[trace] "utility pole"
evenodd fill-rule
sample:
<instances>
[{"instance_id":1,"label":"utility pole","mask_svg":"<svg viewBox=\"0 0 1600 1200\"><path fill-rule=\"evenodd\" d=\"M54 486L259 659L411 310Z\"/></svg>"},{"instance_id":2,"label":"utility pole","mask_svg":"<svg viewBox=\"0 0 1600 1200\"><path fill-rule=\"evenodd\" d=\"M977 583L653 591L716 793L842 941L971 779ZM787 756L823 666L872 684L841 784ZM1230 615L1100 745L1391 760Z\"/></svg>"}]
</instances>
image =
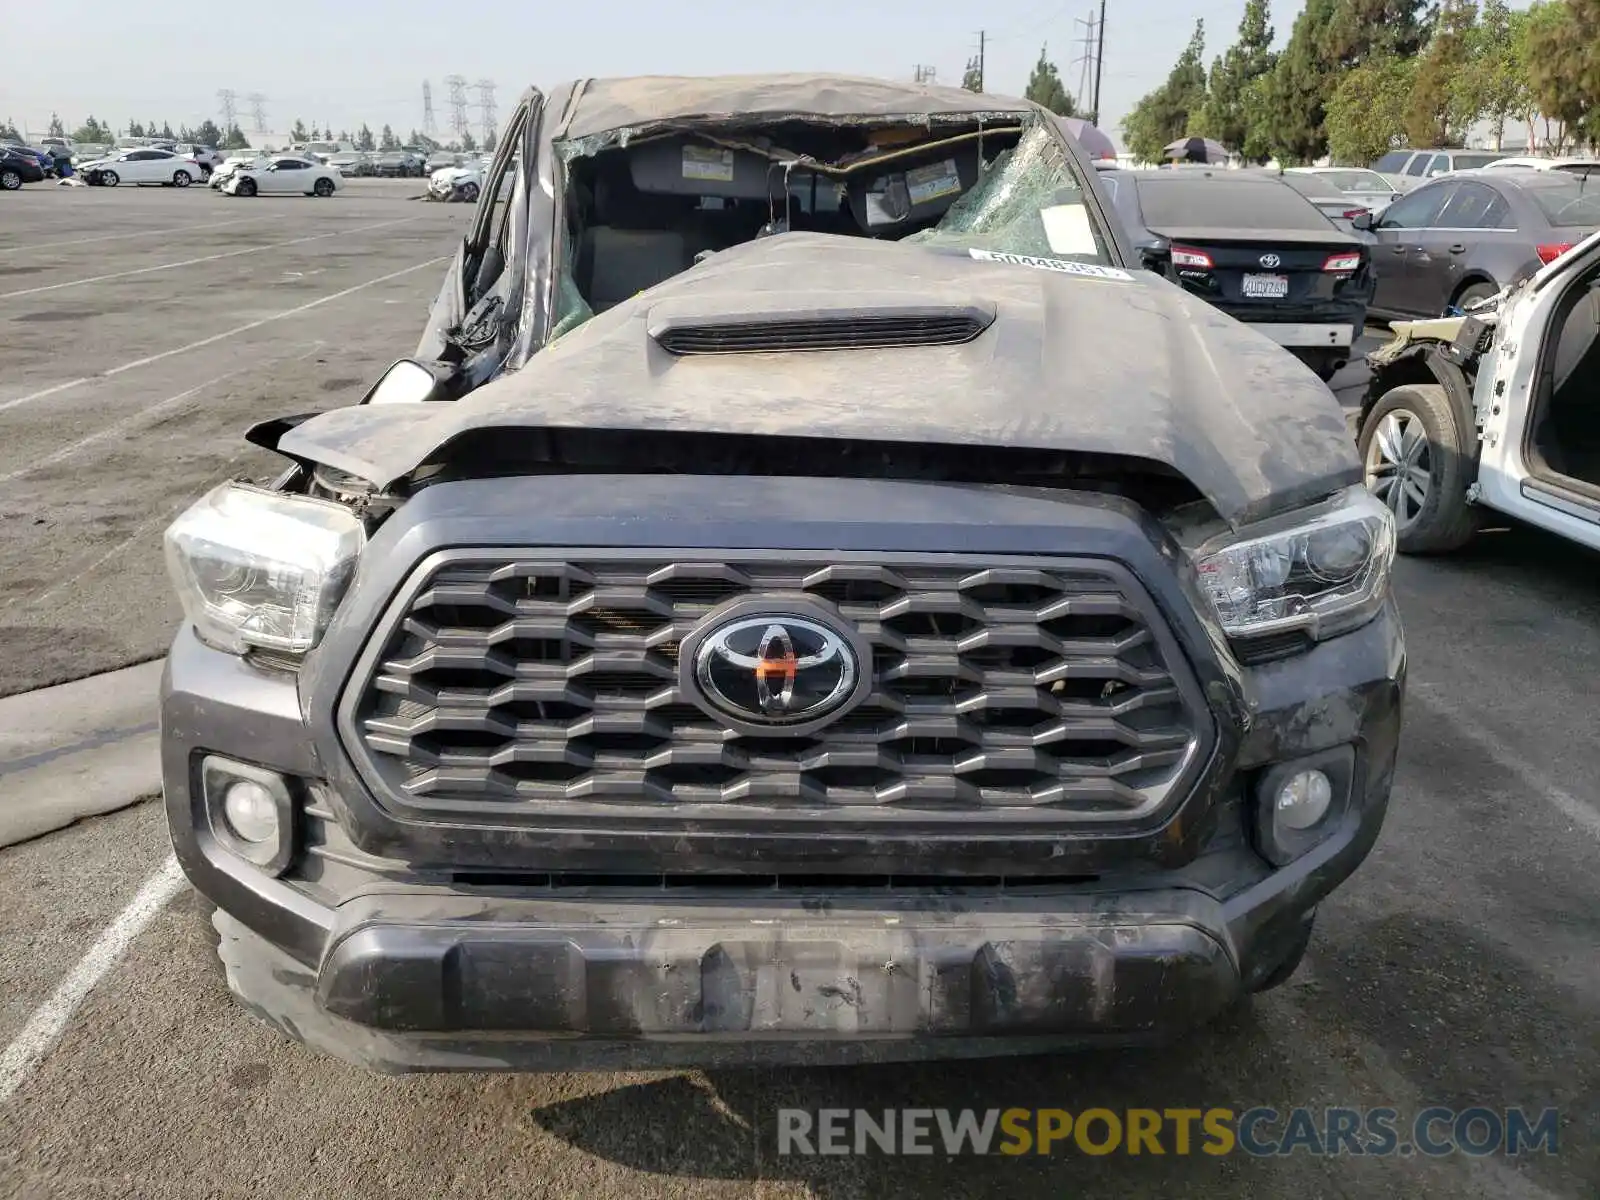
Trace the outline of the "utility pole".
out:
<instances>
[{"instance_id":1,"label":"utility pole","mask_svg":"<svg viewBox=\"0 0 1600 1200\"><path fill-rule=\"evenodd\" d=\"M977 68L978 74L979 92L984 91L985 79L986 31L980 30L978 34L979 43Z\"/></svg>"},{"instance_id":2,"label":"utility pole","mask_svg":"<svg viewBox=\"0 0 1600 1200\"><path fill-rule=\"evenodd\" d=\"M452 128L458 142L469 131L468 102L466 93L467 83L465 77L458 75L449 75L444 81L449 91L449 101Z\"/></svg>"},{"instance_id":3,"label":"utility pole","mask_svg":"<svg viewBox=\"0 0 1600 1200\"><path fill-rule=\"evenodd\" d=\"M481 79L474 86L479 95L478 106L480 113L482 144L486 145L494 140L497 130L496 84L492 80Z\"/></svg>"},{"instance_id":4,"label":"utility pole","mask_svg":"<svg viewBox=\"0 0 1600 1200\"><path fill-rule=\"evenodd\" d=\"M931 84L936 82L937 68L933 66L919 64L914 67L914 77L916 83Z\"/></svg>"},{"instance_id":5,"label":"utility pole","mask_svg":"<svg viewBox=\"0 0 1600 1200\"><path fill-rule=\"evenodd\" d=\"M424 109L423 116L423 135L434 140L437 136L437 123L432 99L431 83L426 80L422 84Z\"/></svg>"},{"instance_id":6,"label":"utility pole","mask_svg":"<svg viewBox=\"0 0 1600 1200\"><path fill-rule=\"evenodd\" d=\"M1089 122L1098 127L1100 122L1101 80L1103 61L1105 24L1106 18L1106 0L1101 0L1097 28L1097 42L1095 62L1093 101Z\"/></svg>"},{"instance_id":7,"label":"utility pole","mask_svg":"<svg viewBox=\"0 0 1600 1200\"><path fill-rule=\"evenodd\" d=\"M1090 69L1094 61L1094 54L1096 21L1092 12L1088 18L1076 18L1074 23L1087 29L1084 37L1075 40L1082 45L1083 51L1073 63L1080 67L1079 87L1074 100L1080 105L1088 98L1088 83Z\"/></svg>"}]
</instances>

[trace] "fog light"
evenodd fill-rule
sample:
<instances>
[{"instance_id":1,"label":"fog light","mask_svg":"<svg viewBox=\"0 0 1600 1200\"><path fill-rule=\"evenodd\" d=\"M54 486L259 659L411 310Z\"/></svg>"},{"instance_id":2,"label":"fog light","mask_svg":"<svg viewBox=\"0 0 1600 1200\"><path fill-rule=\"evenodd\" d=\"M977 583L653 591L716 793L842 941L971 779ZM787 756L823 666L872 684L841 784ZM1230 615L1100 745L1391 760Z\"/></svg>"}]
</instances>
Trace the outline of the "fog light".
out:
<instances>
[{"instance_id":1,"label":"fog light","mask_svg":"<svg viewBox=\"0 0 1600 1200\"><path fill-rule=\"evenodd\" d=\"M282 875L294 858L298 839L298 808L288 779L274 771L218 755L208 755L200 763L200 781L209 826L218 843L271 875Z\"/></svg>"},{"instance_id":2,"label":"fog light","mask_svg":"<svg viewBox=\"0 0 1600 1200\"><path fill-rule=\"evenodd\" d=\"M240 780L229 785L224 793L223 814L231 832L242 841L253 843L263 843L275 840L280 832L276 801L266 787L254 781Z\"/></svg>"},{"instance_id":3,"label":"fog light","mask_svg":"<svg viewBox=\"0 0 1600 1200\"><path fill-rule=\"evenodd\" d=\"M1326 774L1319 770L1301 770L1290 776L1278 789L1275 799L1275 820L1279 825L1292 830L1306 830L1316 825L1327 813L1332 797L1332 785Z\"/></svg>"}]
</instances>

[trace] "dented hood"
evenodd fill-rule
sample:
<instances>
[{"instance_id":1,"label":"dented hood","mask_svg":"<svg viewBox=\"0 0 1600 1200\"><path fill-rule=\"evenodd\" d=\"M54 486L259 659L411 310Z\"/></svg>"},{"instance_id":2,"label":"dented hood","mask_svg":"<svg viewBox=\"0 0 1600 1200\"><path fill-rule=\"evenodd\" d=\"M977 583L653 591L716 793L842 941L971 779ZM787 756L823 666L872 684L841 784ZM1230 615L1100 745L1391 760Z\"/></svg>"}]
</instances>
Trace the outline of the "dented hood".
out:
<instances>
[{"instance_id":1,"label":"dented hood","mask_svg":"<svg viewBox=\"0 0 1600 1200\"><path fill-rule=\"evenodd\" d=\"M583 428L1007 447L1132 456L1164 465L1187 478L1228 522L1238 525L1307 503L1360 480L1358 461L1341 410L1324 384L1278 346L1150 273L1097 268L1087 275L915 246L812 234L789 234L738 246L594 318L505 374L453 404L344 408L313 418L283 436L280 449L389 485L430 460L462 434L488 430ZM862 349L673 356L651 337L674 323L736 313L742 318L904 310L978 313L989 325L965 344Z\"/></svg>"}]
</instances>

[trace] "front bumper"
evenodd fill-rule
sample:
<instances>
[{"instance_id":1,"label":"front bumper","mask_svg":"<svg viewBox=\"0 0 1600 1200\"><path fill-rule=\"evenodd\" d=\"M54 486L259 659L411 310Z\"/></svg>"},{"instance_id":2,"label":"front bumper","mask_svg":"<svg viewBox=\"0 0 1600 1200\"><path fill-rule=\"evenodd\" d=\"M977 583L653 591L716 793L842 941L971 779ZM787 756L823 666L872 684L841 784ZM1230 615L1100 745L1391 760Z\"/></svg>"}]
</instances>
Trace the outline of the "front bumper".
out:
<instances>
[{"instance_id":1,"label":"front bumper","mask_svg":"<svg viewBox=\"0 0 1600 1200\"><path fill-rule=\"evenodd\" d=\"M739 480L661 484L649 509L666 538L692 533L711 547L813 545L823 528L838 552L965 536L965 519L993 556L1118 545L1117 561L1148 555L1136 572L1157 594L1203 684L1217 729L1203 773L1135 828L960 822L960 828L865 826L857 813L800 832L763 819L738 830L664 813L646 828L613 819L560 824L535 812L408 817L381 804L345 750L333 712L378 617L437 545L518 545L538 511L540 535L556 546L629 545L657 536L611 480L563 481L560 505L540 479L440 485L414 498L381 529L329 635L298 678L208 648L184 627L168 658L161 700L164 791L175 851L191 883L214 903L230 985L243 1002L290 1035L378 1070L553 1069L777 1061L840 1062L1031 1051L1052 1046L1165 1038L1201 1023L1269 976L1297 946L1315 909L1366 857L1384 821L1397 748L1406 658L1393 601L1365 627L1281 660L1245 667L1196 631L1196 610L1150 540L1106 505L1091 509L1070 529L1060 504L980 492L921 533L891 527L927 495L921 485L876 485L875 527L837 521L811 528L773 522L775 484L764 481L763 524L747 531ZM215 830L199 777L205 756L218 754L282 774L298 804L299 853L282 877L271 877L232 852ZM1269 768L1328 753L1348 756L1348 799L1312 848L1277 868L1254 845L1255 789ZM823 517L812 484L789 484Z\"/></svg>"}]
</instances>

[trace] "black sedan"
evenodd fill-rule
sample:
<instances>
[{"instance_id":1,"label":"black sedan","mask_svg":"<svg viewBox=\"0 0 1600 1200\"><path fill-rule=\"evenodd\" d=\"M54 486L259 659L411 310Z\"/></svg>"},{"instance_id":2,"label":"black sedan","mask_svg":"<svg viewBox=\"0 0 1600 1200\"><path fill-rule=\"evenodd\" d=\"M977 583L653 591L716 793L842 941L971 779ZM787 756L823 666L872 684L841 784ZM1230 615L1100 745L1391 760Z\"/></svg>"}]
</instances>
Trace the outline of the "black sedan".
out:
<instances>
[{"instance_id":1,"label":"black sedan","mask_svg":"<svg viewBox=\"0 0 1600 1200\"><path fill-rule=\"evenodd\" d=\"M1336 228L1318 207L1277 176L1255 171L1177 169L1142 171L1103 171L1099 175L1146 267L1155 270L1291 351L1326 380L1344 366L1363 328L1373 285L1368 248L1360 237Z\"/></svg>"},{"instance_id":2,"label":"black sedan","mask_svg":"<svg viewBox=\"0 0 1600 1200\"><path fill-rule=\"evenodd\" d=\"M1450 173L1411 191L1374 218L1359 218L1354 225L1370 234L1378 285L1371 305L1374 313L1390 318L1437 317L1454 308L1463 308L1531 275L1600 228L1600 180L1566 172L1502 169Z\"/></svg>"},{"instance_id":3,"label":"black sedan","mask_svg":"<svg viewBox=\"0 0 1600 1200\"><path fill-rule=\"evenodd\" d=\"M22 187L24 183L44 181L45 172L36 155L24 147L5 145L0 147L0 190L13 191Z\"/></svg>"}]
</instances>

